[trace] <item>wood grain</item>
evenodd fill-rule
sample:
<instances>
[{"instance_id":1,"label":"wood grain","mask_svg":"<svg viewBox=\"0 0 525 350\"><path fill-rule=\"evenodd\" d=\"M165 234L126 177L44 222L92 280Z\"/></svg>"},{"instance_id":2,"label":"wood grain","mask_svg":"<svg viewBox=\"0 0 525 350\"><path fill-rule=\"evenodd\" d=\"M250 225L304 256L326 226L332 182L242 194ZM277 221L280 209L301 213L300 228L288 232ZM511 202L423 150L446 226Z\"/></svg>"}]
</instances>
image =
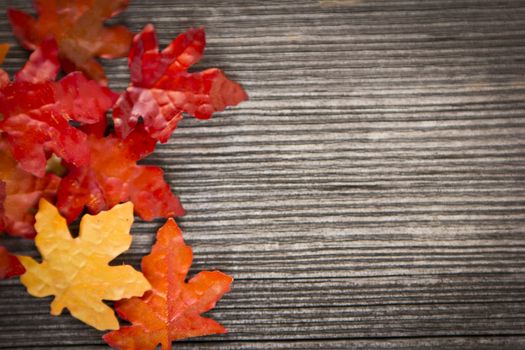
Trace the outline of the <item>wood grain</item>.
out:
<instances>
[{"instance_id":1,"label":"wood grain","mask_svg":"<svg viewBox=\"0 0 525 350\"><path fill-rule=\"evenodd\" d=\"M524 349L525 345L525 1L450 0L248 1L135 0L117 20L138 31L148 22L155 23L163 45L188 26L206 26L208 42L205 58L194 68L220 67L246 87L251 100L208 121L185 119L168 144L163 145L145 162L162 166L189 213L179 221L195 253L194 271L218 268L236 277L233 289L210 314L228 327L230 334L181 342L177 348L260 349ZM0 348L104 349L100 334L68 316L49 317L49 299L30 298L16 280L0 281ZM161 221L135 224L133 249L119 260L137 265L148 250ZM15 45L3 65L12 73L19 68L28 55L15 43L4 15L0 17L0 41ZM129 80L125 59L105 62L113 89L123 89ZM35 255L32 242L1 238L0 243L19 253ZM0 3L1 13L9 6L30 9L30 1L8 0Z\"/></svg>"}]
</instances>

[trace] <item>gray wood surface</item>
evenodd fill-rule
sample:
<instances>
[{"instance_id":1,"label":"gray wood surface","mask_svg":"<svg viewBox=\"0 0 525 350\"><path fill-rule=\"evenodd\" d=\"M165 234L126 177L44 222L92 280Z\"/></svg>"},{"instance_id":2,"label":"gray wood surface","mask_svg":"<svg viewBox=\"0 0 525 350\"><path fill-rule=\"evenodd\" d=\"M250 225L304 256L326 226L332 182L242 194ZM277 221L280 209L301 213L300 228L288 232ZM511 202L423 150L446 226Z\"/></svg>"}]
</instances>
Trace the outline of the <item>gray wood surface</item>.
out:
<instances>
[{"instance_id":1,"label":"gray wood surface","mask_svg":"<svg viewBox=\"0 0 525 350\"><path fill-rule=\"evenodd\" d=\"M128 11L116 18L138 32L147 22L155 23L163 45L181 31L192 26L206 26L208 43L205 59L195 68L220 67L245 86L252 100L209 121L184 120L171 140L146 161L162 166L189 213L179 221L196 255L192 271L218 268L235 276L233 289L210 314L229 328L230 334L180 342L178 349L524 349L525 339L525 0L384 0L258 1L134 0ZM18 280L0 281L0 348L104 349L101 334L67 315L50 317L49 300L28 297ZM119 260L137 265L149 249L161 221L146 223L136 221L133 248ZM3 66L13 73L27 56L11 36L5 15L0 18L0 41L15 45ZM129 80L125 60L105 62L114 89L123 89ZM19 253L35 255L31 242L2 238L0 242ZM10 6L30 9L30 1L2 0L0 13Z\"/></svg>"}]
</instances>

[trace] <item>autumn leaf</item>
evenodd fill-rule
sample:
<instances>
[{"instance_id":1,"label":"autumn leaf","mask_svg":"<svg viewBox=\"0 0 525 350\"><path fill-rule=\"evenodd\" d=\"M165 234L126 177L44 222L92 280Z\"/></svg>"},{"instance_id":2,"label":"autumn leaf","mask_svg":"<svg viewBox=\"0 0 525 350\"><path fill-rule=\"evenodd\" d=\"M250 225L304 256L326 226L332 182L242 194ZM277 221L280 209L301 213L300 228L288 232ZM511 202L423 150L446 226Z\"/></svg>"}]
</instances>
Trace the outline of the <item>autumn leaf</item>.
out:
<instances>
[{"instance_id":1,"label":"autumn leaf","mask_svg":"<svg viewBox=\"0 0 525 350\"><path fill-rule=\"evenodd\" d=\"M63 69L68 72L80 71L90 78L103 84L107 84L107 79L101 66L94 57L111 58L127 56L133 35L125 26L116 26L108 27L103 25L104 21L116 15L125 9L128 4L128 0L78 0L74 1L58 0L35 0L35 5L38 15L38 20L26 13L15 9L9 9L8 16L14 33L24 47L30 50L35 50L48 36L53 36L59 44L59 54Z\"/></svg>"},{"instance_id":2,"label":"autumn leaf","mask_svg":"<svg viewBox=\"0 0 525 350\"><path fill-rule=\"evenodd\" d=\"M43 198L50 200L54 199L60 182L60 178L53 174L47 174L41 178L36 177L17 166L17 162L12 156L10 149L5 139L0 135L0 181L5 185L5 196L3 202L3 211L0 211L0 232L5 232L13 236L18 236L26 238L33 238L36 233L34 227L36 208L40 199Z\"/></svg>"},{"instance_id":3,"label":"autumn leaf","mask_svg":"<svg viewBox=\"0 0 525 350\"><path fill-rule=\"evenodd\" d=\"M0 280L23 274L25 271L24 267L22 266L17 257L9 253L6 248L0 245ZM4 209L3 205L6 195L6 187L5 183L0 180L0 227L2 224L3 211Z\"/></svg>"},{"instance_id":4,"label":"autumn leaf","mask_svg":"<svg viewBox=\"0 0 525 350\"><path fill-rule=\"evenodd\" d=\"M50 174L45 174L42 178L38 178L18 167L10 148L4 136L0 133L0 181L3 185L4 195L1 201L3 207L0 211L0 232L5 232L11 235L27 238L32 238L36 233L34 229L34 216L39 199L43 197L49 199L54 198L60 180L57 176ZM22 69L16 75L16 80L21 81L37 83L52 79L56 76L59 68L56 56L56 47L51 40L42 43L43 48L36 50ZM9 48L8 44L0 44L0 64ZM2 88L9 84L9 76L2 70L5 79L0 79L0 87ZM9 261L4 258L4 262Z\"/></svg>"},{"instance_id":5,"label":"autumn leaf","mask_svg":"<svg viewBox=\"0 0 525 350\"><path fill-rule=\"evenodd\" d=\"M0 129L4 134L11 148L13 155L23 169L42 178L45 174L45 166L48 158L52 152L66 161L76 165L85 165L89 158L89 150L86 144L86 135L69 123L73 121L83 124L93 124L104 123L106 119L105 113L112 105L116 96L110 89L99 86L96 82L88 80L79 72L69 74L58 82L52 81L58 71L56 60L56 43L52 40L47 40L34 52L22 70L18 72L14 81L4 86L0 91L0 112L3 117L0 121Z\"/></svg>"},{"instance_id":6,"label":"autumn leaf","mask_svg":"<svg viewBox=\"0 0 525 350\"><path fill-rule=\"evenodd\" d=\"M26 271L19 261L17 257L9 253L6 248L0 245L0 280L3 279L21 275Z\"/></svg>"},{"instance_id":7,"label":"autumn leaf","mask_svg":"<svg viewBox=\"0 0 525 350\"><path fill-rule=\"evenodd\" d=\"M27 271L20 279L31 295L38 297L55 296L51 306L51 315L59 315L64 308L68 308L74 317L100 330L109 329L118 329L119 325L114 313L102 300L117 300L141 295L151 287L142 274L128 265L108 266L109 262L130 247L132 238L129 233L133 220L133 205L129 203L119 205L110 210L94 216L86 215L81 219L79 236L75 239L71 236L65 220L54 206L45 200L41 200L35 226L38 233L35 239L36 245L43 258L43 262L39 263L29 257L18 257Z\"/></svg>"},{"instance_id":8,"label":"autumn leaf","mask_svg":"<svg viewBox=\"0 0 525 350\"><path fill-rule=\"evenodd\" d=\"M58 60L58 50L56 41L52 39L49 39L42 42L40 46L34 52L24 66L15 76L15 81L20 82L24 82L36 84L55 80L60 68Z\"/></svg>"},{"instance_id":9,"label":"autumn leaf","mask_svg":"<svg viewBox=\"0 0 525 350\"><path fill-rule=\"evenodd\" d=\"M213 308L218 300L230 289L230 285L233 280L230 276L218 271L205 271L198 274L186 283L185 280L192 262L192 249L185 244L180 230L173 219L169 219L165 225L157 232L157 243L153 246L151 254L142 259L142 271L152 286L152 291L148 292L142 297L123 300L116 303L116 309L120 317L131 322L132 326L123 326L119 330L108 333L104 336L104 340L112 347L125 350L140 350L155 349L157 345L161 344L163 350L171 349L171 341L192 337L223 333L227 330L214 320L202 317L201 314Z\"/></svg>"},{"instance_id":10,"label":"autumn leaf","mask_svg":"<svg viewBox=\"0 0 525 350\"><path fill-rule=\"evenodd\" d=\"M2 180L0 178L0 233L1 231L5 225L5 205L4 207L5 200L7 196L6 183Z\"/></svg>"},{"instance_id":11,"label":"autumn leaf","mask_svg":"<svg viewBox=\"0 0 525 350\"><path fill-rule=\"evenodd\" d=\"M0 64L2 64L6 56L8 51L9 51L9 44L3 43L1 44L0 45Z\"/></svg>"},{"instance_id":12,"label":"autumn leaf","mask_svg":"<svg viewBox=\"0 0 525 350\"><path fill-rule=\"evenodd\" d=\"M6 43L2 43L1 45L0 43L0 64L2 64L9 50L10 46ZM0 69L0 89L2 88L9 83L9 76L7 72L6 72L2 69Z\"/></svg>"},{"instance_id":13,"label":"autumn leaf","mask_svg":"<svg viewBox=\"0 0 525 350\"><path fill-rule=\"evenodd\" d=\"M214 112L223 110L227 107L236 105L248 98L246 93L240 85L228 79L220 69L209 69L201 72L193 73L186 72L188 68L200 60L205 46L205 34L203 29L191 29L180 35L167 46L162 52L158 52L158 43L153 25L149 24L134 38L128 61L131 74L131 84L120 97L114 107L113 115L116 133L124 139L137 125L139 118L143 119L146 131L154 138L162 142L166 142L176 127L184 112L201 119L210 118Z\"/></svg>"},{"instance_id":14,"label":"autumn leaf","mask_svg":"<svg viewBox=\"0 0 525 350\"><path fill-rule=\"evenodd\" d=\"M6 72L2 69L0 69L0 89L7 85L9 82L9 76L7 72ZM2 64L9 50L9 44L3 43L4 44L0 44L0 64Z\"/></svg>"},{"instance_id":15,"label":"autumn leaf","mask_svg":"<svg viewBox=\"0 0 525 350\"><path fill-rule=\"evenodd\" d=\"M136 162L153 151L156 142L146 134L142 128L135 129L124 141L113 135L102 138L92 135L88 137L87 142L90 152L90 162L87 166L79 167L68 165L69 173L62 181L59 188L57 205L62 214L71 222L81 213L85 206L93 214L108 209L121 202L128 201L133 202L136 213L143 219L148 221L158 217L183 216L184 211L179 200L171 191L170 186L166 183L162 169L154 166L138 166Z\"/></svg>"}]
</instances>

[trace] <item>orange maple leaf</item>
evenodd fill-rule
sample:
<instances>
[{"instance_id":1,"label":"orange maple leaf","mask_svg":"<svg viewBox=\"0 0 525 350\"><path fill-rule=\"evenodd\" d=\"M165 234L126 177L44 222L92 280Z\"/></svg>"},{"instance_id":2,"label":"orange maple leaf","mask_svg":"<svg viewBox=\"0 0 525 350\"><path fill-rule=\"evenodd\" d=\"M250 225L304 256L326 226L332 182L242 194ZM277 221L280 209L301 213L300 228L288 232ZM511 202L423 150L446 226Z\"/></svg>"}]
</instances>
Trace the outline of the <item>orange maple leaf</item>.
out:
<instances>
[{"instance_id":1,"label":"orange maple leaf","mask_svg":"<svg viewBox=\"0 0 525 350\"><path fill-rule=\"evenodd\" d=\"M43 263L38 263L30 257L21 256L18 258L27 271L21 277L21 282L26 286L29 293L35 297L56 296L51 305L51 314L58 315L67 307L74 317L100 330L111 329L118 329L119 325L112 309L105 305L101 300L117 300L141 295L151 287L142 274L128 265L111 266L107 265L111 260L129 248L132 238L129 233L133 220L133 206L130 202L116 206L111 210L95 215L86 215L81 219L79 236L75 239L71 236L65 220L54 206L41 199L39 211L36 216L35 228L38 233L35 239L36 245L43 257Z\"/></svg>"},{"instance_id":2,"label":"orange maple leaf","mask_svg":"<svg viewBox=\"0 0 525 350\"><path fill-rule=\"evenodd\" d=\"M90 78L104 84L108 83L102 66L93 57L111 58L127 56L133 35L125 26L116 26L108 27L103 25L104 21L116 15L125 9L128 4L128 0L78 0L74 1L62 0L35 0L35 7L39 15L38 20L21 10L9 9L8 14L15 36L19 39L23 46L30 50L35 50L43 40L50 36L54 36L59 45L59 53L63 69L68 72L79 70L86 74Z\"/></svg>"},{"instance_id":3,"label":"orange maple leaf","mask_svg":"<svg viewBox=\"0 0 525 350\"><path fill-rule=\"evenodd\" d=\"M214 320L202 317L200 314L212 309L216 303L230 288L233 278L219 271L202 271L186 283L185 280L192 262L192 249L185 244L180 230L173 219L169 219L163 227L157 232L157 243L153 246L151 254L142 259L142 271L152 286L152 291L148 292L141 298L133 298L116 302L116 310L123 319L129 320L132 324L106 334L103 338L109 345L118 349L129 350L140 350L155 349L158 344L162 344L162 350L171 349L171 342L180 339L205 335L225 333L226 329Z\"/></svg>"}]
</instances>

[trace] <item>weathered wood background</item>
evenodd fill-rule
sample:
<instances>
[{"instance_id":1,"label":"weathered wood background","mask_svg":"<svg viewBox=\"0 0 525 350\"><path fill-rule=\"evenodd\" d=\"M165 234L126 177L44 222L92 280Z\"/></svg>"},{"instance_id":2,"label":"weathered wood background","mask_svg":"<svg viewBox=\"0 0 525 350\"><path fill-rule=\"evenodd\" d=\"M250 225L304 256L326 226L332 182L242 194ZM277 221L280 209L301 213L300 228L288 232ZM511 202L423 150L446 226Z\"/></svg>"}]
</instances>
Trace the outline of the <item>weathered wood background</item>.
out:
<instances>
[{"instance_id":1,"label":"weathered wood background","mask_svg":"<svg viewBox=\"0 0 525 350\"><path fill-rule=\"evenodd\" d=\"M236 277L233 289L210 314L229 328L229 335L203 338L177 344L179 349L524 349L525 339L525 0L385 0L265 1L134 0L126 12L115 19L138 31L148 22L155 23L163 44L188 27L206 25L208 42L205 58L196 68L220 67L246 87L252 100L209 121L184 120L168 144L161 146L148 162L161 165L189 212L180 222L195 253L194 271L218 268ZM36 299L27 295L17 279L0 282L0 348L104 349L101 334L67 315L50 317L48 299ZM118 260L137 264L150 247L160 222L135 224L133 249ZM0 16L0 41L15 45L3 66L13 73L27 56L11 35L5 15ZM114 89L123 89L129 80L125 59L106 63ZM1 242L18 253L36 255L31 242L2 238ZM10 6L30 9L30 1L2 0L0 13Z\"/></svg>"}]
</instances>

